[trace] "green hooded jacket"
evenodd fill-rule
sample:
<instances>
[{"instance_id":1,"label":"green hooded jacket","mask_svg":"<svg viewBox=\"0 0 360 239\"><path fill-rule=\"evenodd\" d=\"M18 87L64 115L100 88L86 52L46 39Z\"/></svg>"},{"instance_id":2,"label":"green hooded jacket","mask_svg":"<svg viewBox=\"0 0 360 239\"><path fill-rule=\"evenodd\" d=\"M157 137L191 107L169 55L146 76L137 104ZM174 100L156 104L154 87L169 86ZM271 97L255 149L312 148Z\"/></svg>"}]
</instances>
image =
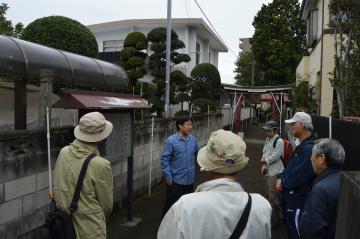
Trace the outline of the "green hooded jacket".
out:
<instances>
[{"instance_id":1,"label":"green hooded jacket","mask_svg":"<svg viewBox=\"0 0 360 239\"><path fill-rule=\"evenodd\" d=\"M54 179L54 185L55 199L59 207L64 209L69 212L69 209L75 189L76 185L83 163L88 155L94 152L97 156L92 159L89 164L84 180L78 203L78 208L73 214L73 219L76 232L78 239L96 239L106 239L106 220L110 215L113 204L113 182L111 165L109 161L99 156L99 152L95 144L88 143L75 139L70 145L63 148L60 152L55 166Z\"/></svg>"}]
</instances>

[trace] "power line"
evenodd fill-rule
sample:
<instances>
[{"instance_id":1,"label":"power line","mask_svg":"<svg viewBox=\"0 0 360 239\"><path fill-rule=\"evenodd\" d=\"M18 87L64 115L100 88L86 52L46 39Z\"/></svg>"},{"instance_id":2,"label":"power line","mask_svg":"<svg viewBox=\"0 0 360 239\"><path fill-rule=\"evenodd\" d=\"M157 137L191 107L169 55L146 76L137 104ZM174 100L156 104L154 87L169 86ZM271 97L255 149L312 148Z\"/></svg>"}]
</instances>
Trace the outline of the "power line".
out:
<instances>
[{"instance_id":1,"label":"power line","mask_svg":"<svg viewBox=\"0 0 360 239\"><path fill-rule=\"evenodd\" d=\"M187 12L188 23L190 26L190 21L189 12L187 0L183 0L185 1L186 12Z\"/></svg>"},{"instance_id":2,"label":"power line","mask_svg":"<svg viewBox=\"0 0 360 239\"><path fill-rule=\"evenodd\" d=\"M225 45L231 52L235 57L238 57L237 53L236 55L235 53L228 45L225 41L220 35L215 28L205 13L197 1L198 0L194 0L194 2L195 2L202 13L207 20L210 25L217 35L224 43Z\"/></svg>"},{"instance_id":3,"label":"power line","mask_svg":"<svg viewBox=\"0 0 360 239\"><path fill-rule=\"evenodd\" d=\"M187 4L188 4L189 8L190 17L192 17L191 6L189 1L191 0L186 0Z\"/></svg>"}]
</instances>

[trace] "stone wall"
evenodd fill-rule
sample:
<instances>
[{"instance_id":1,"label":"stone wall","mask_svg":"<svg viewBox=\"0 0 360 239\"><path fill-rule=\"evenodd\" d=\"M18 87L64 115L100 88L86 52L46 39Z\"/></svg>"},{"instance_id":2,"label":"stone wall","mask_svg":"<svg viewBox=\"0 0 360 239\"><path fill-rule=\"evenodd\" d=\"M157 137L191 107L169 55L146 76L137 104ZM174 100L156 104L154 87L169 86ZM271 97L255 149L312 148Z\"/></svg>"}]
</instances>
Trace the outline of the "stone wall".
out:
<instances>
[{"instance_id":1,"label":"stone wall","mask_svg":"<svg viewBox=\"0 0 360 239\"><path fill-rule=\"evenodd\" d=\"M46 231L43 227L48 204L48 176L47 169L48 165L46 135L43 131L25 131L8 134L0 134L0 239L27 238L47 238ZM161 181L160 157L163 143L168 136L176 132L174 120L157 119L154 123L154 134L152 146L153 159L151 160L151 121L139 122L135 123L134 152L134 193L135 197L146 193L149 185L150 165L151 161L152 187ZM114 181L114 194L115 206L120 207L125 206L122 202L126 200L127 166L127 157L131 151L131 139L129 128L126 128L130 121L130 116L123 113L119 114L106 115L114 124L114 131L112 136L101 149L112 164ZM211 132L220 128L222 124L221 115L209 117L195 117L194 122L193 133L201 146L205 144ZM51 148L52 168L54 167L59 149L73 141L73 128L58 128L51 131ZM120 145L116 149L113 145Z\"/></svg>"},{"instance_id":2,"label":"stone wall","mask_svg":"<svg viewBox=\"0 0 360 239\"><path fill-rule=\"evenodd\" d=\"M39 131L27 131L0 135L0 238L46 238L41 235L47 231L40 229L44 222L48 203L48 175L47 168L48 166L46 133ZM61 147L71 142L73 138L72 133L72 127L53 130L51 134L52 136L51 158L55 159ZM27 232L32 232L32 236L25 237ZM56 163L53 159L52 166Z\"/></svg>"}]
</instances>

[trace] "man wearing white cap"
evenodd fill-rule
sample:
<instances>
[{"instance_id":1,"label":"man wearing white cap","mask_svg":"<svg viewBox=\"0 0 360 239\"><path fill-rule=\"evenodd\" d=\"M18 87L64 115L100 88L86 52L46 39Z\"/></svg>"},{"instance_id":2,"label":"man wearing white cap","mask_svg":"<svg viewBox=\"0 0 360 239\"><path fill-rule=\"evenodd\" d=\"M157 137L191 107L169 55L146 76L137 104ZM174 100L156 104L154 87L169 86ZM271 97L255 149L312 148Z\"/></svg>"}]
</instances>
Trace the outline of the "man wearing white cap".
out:
<instances>
[{"instance_id":1,"label":"man wearing white cap","mask_svg":"<svg viewBox=\"0 0 360 239\"><path fill-rule=\"evenodd\" d=\"M80 171L86 158L92 154L96 155L89 163L84 179L78 202L78 206L76 211L72 213L74 226L76 233L76 238L87 238L106 239L106 220L110 215L113 204L113 182L111 165L109 161L99 156L99 152L97 146L111 134L113 126L109 121L105 120L104 116L98 112L91 112L81 117L79 124L74 130L74 134L76 138L70 145L65 147L61 150L56 163L54 179L55 198L58 206L68 212L75 190L76 184L80 174Z\"/></svg>"},{"instance_id":2,"label":"man wearing white cap","mask_svg":"<svg viewBox=\"0 0 360 239\"><path fill-rule=\"evenodd\" d=\"M283 170L282 174L278 174L278 179L276 183L277 190L282 192L284 207L284 218L287 226L288 236L289 239L300 239L299 230L299 224L304 205L312 186L313 181L315 177L312 166L311 161L312 148L316 137L312 134L313 128L311 116L304 112L297 112L292 119L285 120L285 123L290 124L293 136L299 139L301 143L295 149L289 160L287 167Z\"/></svg>"},{"instance_id":3,"label":"man wearing white cap","mask_svg":"<svg viewBox=\"0 0 360 239\"><path fill-rule=\"evenodd\" d=\"M245 155L246 146L244 142L240 137L229 131L219 130L212 133L206 146L201 149L198 154L197 160L202 170L207 172L208 176L211 180L198 186L195 193L188 194L181 197L170 209L165 216L160 226L157 237L159 239L217 238L249 238L266 239L271 237L271 206L265 198L258 194L247 194L237 180L237 173L246 166L249 159Z\"/></svg>"}]
</instances>

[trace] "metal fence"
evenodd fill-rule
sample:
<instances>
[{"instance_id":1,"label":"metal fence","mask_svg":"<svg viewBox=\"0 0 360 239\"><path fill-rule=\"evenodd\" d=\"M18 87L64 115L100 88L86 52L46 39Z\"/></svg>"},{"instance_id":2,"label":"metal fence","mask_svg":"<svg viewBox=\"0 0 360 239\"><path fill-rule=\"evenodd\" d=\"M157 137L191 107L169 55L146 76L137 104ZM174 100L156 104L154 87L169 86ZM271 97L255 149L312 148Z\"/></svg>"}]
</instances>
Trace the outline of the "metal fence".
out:
<instances>
[{"instance_id":1,"label":"metal fence","mask_svg":"<svg viewBox=\"0 0 360 239\"><path fill-rule=\"evenodd\" d=\"M346 154L346 159L345 161L344 170L349 171L360 171L360 157L359 153L360 147L360 123L353 122L340 120L336 119L331 119L331 125L328 117L314 116L313 114L312 118L314 127L314 131L318 139L319 138L327 138L331 136L342 144L345 150Z\"/></svg>"},{"instance_id":2,"label":"metal fence","mask_svg":"<svg viewBox=\"0 0 360 239\"><path fill-rule=\"evenodd\" d=\"M120 62L120 52L99 52L99 59L104 60L102 61L107 61L115 64L119 64Z\"/></svg>"}]
</instances>

